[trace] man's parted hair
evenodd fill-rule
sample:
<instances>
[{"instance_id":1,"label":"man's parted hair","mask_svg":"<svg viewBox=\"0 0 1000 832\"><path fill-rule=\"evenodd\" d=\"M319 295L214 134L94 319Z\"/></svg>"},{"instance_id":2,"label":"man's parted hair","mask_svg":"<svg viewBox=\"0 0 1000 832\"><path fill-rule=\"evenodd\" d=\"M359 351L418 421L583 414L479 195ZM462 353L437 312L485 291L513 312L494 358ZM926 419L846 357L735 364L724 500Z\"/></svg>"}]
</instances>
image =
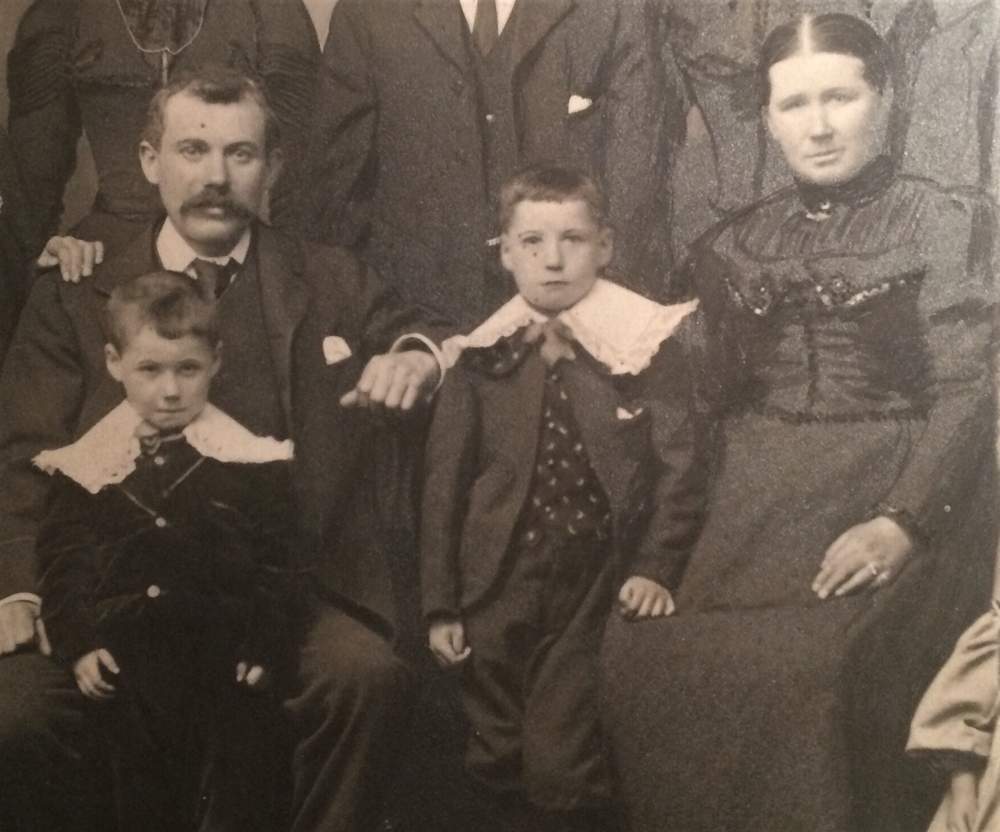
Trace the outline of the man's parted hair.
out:
<instances>
[{"instance_id":1,"label":"man's parted hair","mask_svg":"<svg viewBox=\"0 0 1000 832\"><path fill-rule=\"evenodd\" d=\"M142 139L159 150L164 131L164 116L167 103L171 98L181 93L187 93L208 104L237 104L246 99L253 100L260 108L265 118L265 154L278 148L281 139L279 123L260 84L252 78L236 70L222 64L208 64L195 69L179 72L163 87L156 92L149 104Z\"/></svg>"},{"instance_id":2,"label":"man's parted hair","mask_svg":"<svg viewBox=\"0 0 1000 832\"><path fill-rule=\"evenodd\" d=\"M506 232L510 226L516 206L523 201L560 203L579 200L587 204L595 224L602 229L608 226L608 208L605 196L592 178L579 170L552 164L535 164L523 169L509 178L502 186L499 201L499 218L501 231Z\"/></svg>"},{"instance_id":3,"label":"man's parted hair","mask_svg":"<svg viewBox=\"0 0 1000 832\"><path fill-rule=\"evenodd\" d=\"M215 300L209 297L200 283L184 274L165 270L141 275L118 285L113 289L104 311L103 327L106 340L120 353L127 348L129 337L146 325L151 326L158 335L169 340L176 340L190 335L203 340L214 349L220 341Z\"/></svg>"}]
</instances>

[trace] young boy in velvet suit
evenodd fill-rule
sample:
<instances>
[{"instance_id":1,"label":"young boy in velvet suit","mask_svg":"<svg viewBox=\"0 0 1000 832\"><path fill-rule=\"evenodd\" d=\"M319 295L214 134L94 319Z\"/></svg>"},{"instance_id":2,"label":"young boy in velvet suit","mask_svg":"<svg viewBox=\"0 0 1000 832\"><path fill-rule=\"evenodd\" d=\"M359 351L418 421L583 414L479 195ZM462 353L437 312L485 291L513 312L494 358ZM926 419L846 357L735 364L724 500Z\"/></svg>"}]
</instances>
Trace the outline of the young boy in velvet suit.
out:
<instances>
[{"instance_id":1,"label":"young boy in velvet suit","mask_svg":"<svg viewBox=\"0 0 1000 832\"><path fill-rule=\"evenodd\" d=\"M71 666L80 691L98 705L93 712L110 747L119 828L181 832L199 829L270 832L280 822L270 815L286 763L279 751L279 713L267 689L279 688L291 650L292 590L288 569L291 441L257 436L207 401L211 381L221 364L215 303L201 284L183 274L161 271L117 285L110 296L105 321L107 370L123 387L127 398L73 444L38 454L34 464L57 477L37 542L42 617L56 658Z\"/></svg>"},{"instance_id":2,"label":"young boy in velvet suit","mask_svg":"<svg viewBox=\"0 0 1000 832\"><path fill-rule=\"evenodd\" d=\"M422 516L422 595L431 651L443 666L463 664L463 703L471 728L465 760L471 773L498 797L495 816L506 830L607 830L613 822L612 788L598 724L596 680L599 641L616 593L620 613L634 619L668 615L674 610L671 595L697 527L700 497L687 404L687 374L678 339L670 337L695 305L662 306L600 277L613 252L604 200L591 179L570 169L537 165L509 179L501 191L502 263L512 273L520 293L469 334L446 341L446 355L455 362L445 379L429 435Z\"/></svg>"}]
</instances>

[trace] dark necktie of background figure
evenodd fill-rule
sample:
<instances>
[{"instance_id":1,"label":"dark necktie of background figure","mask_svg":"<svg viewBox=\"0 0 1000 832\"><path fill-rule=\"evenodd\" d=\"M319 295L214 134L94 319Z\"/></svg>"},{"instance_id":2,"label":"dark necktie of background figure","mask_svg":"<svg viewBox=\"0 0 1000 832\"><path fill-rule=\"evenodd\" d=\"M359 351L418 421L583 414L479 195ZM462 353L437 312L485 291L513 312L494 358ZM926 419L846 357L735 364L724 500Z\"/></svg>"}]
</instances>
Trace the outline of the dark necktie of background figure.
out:
<instances>
[{"instance_id":1,"label":"dark necktie of background figure","mask_svg":"<svg viewBox=\"0 0 1000 832\"><path fill-rule=\"evenodd\" d=\"M227 289L239 267L238 262L231 258L223 266L212 261L197 258L192 262L191 267L195 272L200 283L205 286L207 293L217 299L221 297L222 293Z\"/></svg>"},{"instance_id":2,"label":"dark necktie of background figure","mask_svg":"<svg viewBox=\"0 0 1000 832\"><path fill-rule=\"evenodd\" d=\"M474 42L480 54L484 57L488 56L498 41L498 18L496 4L496 0L478 0L476 10L472 32Z\"/></svg>"}]
</instances>

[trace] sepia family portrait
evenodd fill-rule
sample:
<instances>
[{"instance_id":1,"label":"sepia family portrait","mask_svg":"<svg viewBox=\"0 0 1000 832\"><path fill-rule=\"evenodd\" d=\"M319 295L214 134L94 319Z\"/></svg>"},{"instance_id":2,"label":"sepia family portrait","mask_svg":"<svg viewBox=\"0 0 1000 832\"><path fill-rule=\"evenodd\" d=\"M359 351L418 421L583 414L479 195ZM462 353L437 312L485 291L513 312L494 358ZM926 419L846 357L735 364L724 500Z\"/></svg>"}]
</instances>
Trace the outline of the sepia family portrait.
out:
<instances>
[{"instance_id":1,"label":"sepia family portrait","mask_svg":"<svg viewBox=\"0 0 1000 832\"><path fill-rule=\"evenodd\" d=\"M1000 630L998 434L1000 319L1000 4L995 0L4 0L0 20L0 832L1000 832Z\"/></svg>"}]
</instances>

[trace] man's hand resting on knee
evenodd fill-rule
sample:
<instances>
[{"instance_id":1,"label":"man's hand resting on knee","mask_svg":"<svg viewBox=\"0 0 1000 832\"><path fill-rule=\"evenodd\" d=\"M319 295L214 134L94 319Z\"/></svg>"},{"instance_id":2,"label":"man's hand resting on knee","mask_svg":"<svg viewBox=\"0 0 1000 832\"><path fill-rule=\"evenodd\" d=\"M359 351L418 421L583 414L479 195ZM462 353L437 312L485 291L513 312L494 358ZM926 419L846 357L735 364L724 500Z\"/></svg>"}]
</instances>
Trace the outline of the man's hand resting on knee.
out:
<instances>
[{"instance_id":1,"label":"man's hand resting on knee","mask_svg":"<svg viewBox=\"0 0 1000 832\"><path fill-rule=\"evenodd\" d=\"M0 656L7 655L33 646L45 655L49 655L51 651L42 620L39 616L39 606L33 602L20 600L0 606Z\"/></svg>"}]
</instances>

